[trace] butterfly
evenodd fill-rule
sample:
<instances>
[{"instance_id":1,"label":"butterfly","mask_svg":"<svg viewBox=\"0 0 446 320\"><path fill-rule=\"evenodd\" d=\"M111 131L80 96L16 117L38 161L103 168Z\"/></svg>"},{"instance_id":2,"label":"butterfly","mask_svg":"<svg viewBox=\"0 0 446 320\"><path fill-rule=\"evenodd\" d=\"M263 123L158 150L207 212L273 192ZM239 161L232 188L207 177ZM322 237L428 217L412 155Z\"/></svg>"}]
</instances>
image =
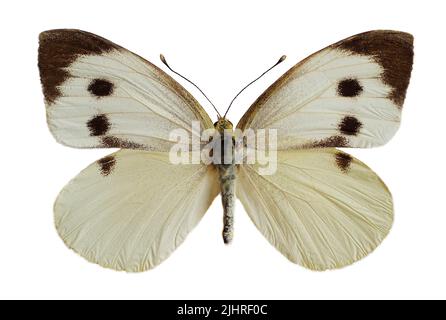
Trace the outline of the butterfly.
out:
<instances>
[{"instance_id":1,"label":"butterfly","mask_svg":"<svg viewBox=\"0 0 446 320\"><path fill-rule=\"evenodd\" d=\"M183 241L204 215L215 198L221 193L224 221L223 238L227 244L232 240L235 202L238 198L254 224L272 245L291 261L309 269L319 271L344 267L366 256L378 246L390 231L393 221L393 203L391 195L383 181L366 165L338 148L368 148L382 145L389 141L398 129L413 62L413 36L400 31L378 30L355 35L322 49L295 65L270 86L251 106L235 127L224 114L215 124L193 96L164 71L137 55L99 36L81 30L61 29L42 32L39 38L38 63L45 102L48 126L57 141L64 145L77 148L117 148L121 149L91 164L63 188L54 205L55 223L58 233L67 246L91 262L119 271L138 272L153 268L167 258ZM273 160L276 170L274 174L259 175L260 163L222 164L172 164L168 154L176 142L171 139L170 132L179 128L195 138L203 130L225 131L274 129L277 134L277 157ZM193 121L200 123L200 131L190 129Z\"/></svg>"}]
</instances>

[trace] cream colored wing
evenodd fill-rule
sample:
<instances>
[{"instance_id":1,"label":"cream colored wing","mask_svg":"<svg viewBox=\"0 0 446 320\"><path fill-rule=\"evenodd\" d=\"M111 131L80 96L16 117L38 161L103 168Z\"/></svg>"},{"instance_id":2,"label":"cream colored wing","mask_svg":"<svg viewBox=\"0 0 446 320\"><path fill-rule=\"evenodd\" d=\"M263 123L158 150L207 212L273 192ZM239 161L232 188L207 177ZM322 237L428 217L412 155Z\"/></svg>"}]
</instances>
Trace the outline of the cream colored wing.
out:
<instances>
[{"instance_id":1,"label":"cream colored wing","mask_svg":"<svg viewBox=\"0 0 446 320\"><path fill-rule=\"evenodd\" d=\"M133 150L121 150L87 167L62 190L55 203L55 221L58 232L66 245L88 260L104 267L131 272L139 272L155 267L170 255L175 248L181 244L187 235L199 222L218 193L218 185L214 169L210 166L196 165L171 165L167 153L156 153Z\"/></svg>"},{"instance_id":2,"label":"cream colored wing","mask_svg":"<svg viewBox=\"0 0 446 320\"><path fill-rule=\"evenodd\" d=\"M332 148L310 149L298 151L278 151L277 172L273 175L258 175L258 165L241 165L238 176L237 195L257 228L269 241L274 246L291 261L313 270L324 270L344 267L364 257L375 249L387 235L391 228L393 220L393 208L391 195L385 185L377 175L365 165L347 154Z\"/></svg>"},{"instance_id":3,"label":"cream colored wing","mask_svg":"<svg viewBox=\"0 0 446 320\"><path fill-rule=\"evenodd\" d=\"M279 150L315 147L372 147L384 144L394 135L399 126L402 108L412 69L413 55L413 37L409 34L396 31L372 31L351 37L330 46L310 56L289 70L257 99L240 121L237 127L241 129L277 129L278 145Z\"/></svg>"},{"instance_id":4,"label":"cream colored wing","mask_svg":"<svg viewBox=\"0 0 446 320\"><path fill-rule=\"evenodd\" d=\"M165 151L169 151L173 143L169 138L169 133L174 129L184 129L187 133L199 136L199 132L192 132L191 121L199 121L202 128L213 128L212 121L195 99L180 85L168 75L154 65L135 54L107 40L93 34L78 30L63 29L47 31L40 34L39 61L40 74L46 105L48 125L55 138L61 143L69 146L82 148L101 147L113 147Z\"/></svg>"}]
</instances>

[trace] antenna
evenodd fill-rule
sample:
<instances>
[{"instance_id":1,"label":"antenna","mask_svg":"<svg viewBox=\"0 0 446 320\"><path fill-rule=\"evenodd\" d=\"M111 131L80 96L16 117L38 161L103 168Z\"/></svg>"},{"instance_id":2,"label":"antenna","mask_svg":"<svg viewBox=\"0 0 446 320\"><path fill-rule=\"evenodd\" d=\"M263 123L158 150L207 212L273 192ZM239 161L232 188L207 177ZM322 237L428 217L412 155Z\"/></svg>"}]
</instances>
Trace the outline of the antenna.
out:
<instances>
[{"instance_id":1,"label":"antenna","mask_svg":"<svg viewBox=\"0 0 446 320\"><path fill-rule=\"evenodd\" d=\"M258 80L271 70L282 62L286 59L286 55L283 55L273 66L268 69L255 79L249 83L241 90L237 93L237 94L232 100L223 117L224 118L225 118L227 114L233 103L240 94L247 88L252 84Z\"/></svg>"},{"instance_id":2,"label":"antenna","mask_svg":"<svg viewBox=\"0 0 446 320\"><path fill-rule=\"evenodd\" d=\"M201 93L207 100L212 106L217 113L219 118L221 118L221 115L215 106L202 90L194 83L190 80L185 77L171 68L167 62L163 54L160 54L160 59L168 69L188 82L198 89Z\"/></svg>"}]
</instances>

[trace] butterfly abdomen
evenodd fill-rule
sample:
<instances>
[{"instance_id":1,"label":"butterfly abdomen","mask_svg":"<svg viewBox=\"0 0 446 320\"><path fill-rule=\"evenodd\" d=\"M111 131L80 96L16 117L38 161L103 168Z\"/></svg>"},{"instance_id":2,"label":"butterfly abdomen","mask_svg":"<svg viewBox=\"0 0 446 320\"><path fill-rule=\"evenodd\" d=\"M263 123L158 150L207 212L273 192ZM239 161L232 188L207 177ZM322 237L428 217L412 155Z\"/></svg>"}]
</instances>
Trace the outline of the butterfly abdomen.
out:
<instances>
[{"instance_id":1,"label":"butterfly abdomen","mask_svg":"<svg viewBox=\"0 0 446 320\"><path fill-rule=\"evenodd\" d=\"M223 220L224 225L222 234L223 236L224 243L227 244L231 243L233 236L234 206L235 202L235 181L236 177L235 172L235 164L221 164L217 166L219 174L219 178L221 193L223 209L224 213Z\"/></svg>"}]
</instances>

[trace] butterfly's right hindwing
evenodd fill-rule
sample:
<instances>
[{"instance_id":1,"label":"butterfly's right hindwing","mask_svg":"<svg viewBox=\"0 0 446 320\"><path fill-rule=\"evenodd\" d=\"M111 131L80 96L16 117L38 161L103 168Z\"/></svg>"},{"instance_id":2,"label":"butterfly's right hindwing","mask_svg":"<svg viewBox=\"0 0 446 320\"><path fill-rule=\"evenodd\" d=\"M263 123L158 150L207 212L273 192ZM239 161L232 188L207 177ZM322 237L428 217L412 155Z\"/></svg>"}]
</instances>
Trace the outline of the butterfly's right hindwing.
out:
<instances>
[{"instance_id":1,"label":"butterfly's right hindwing","mask_svg":"<svg viewBox=\"0 0 446 320\"><path fill-rule=\"evenodd\" d=\"M174 165L169 162L168 154L163 152L150 152L135 150L121 150L96 162L88 167L72 180L61 192L57 199L54 207L56 228L66 245L90 261L105 267L121 271L138 272L153 268L169 256L175 248L181 244L187 235L199 222L218 193L217 173L213 167L201 165Z\"/></svg>"}]
</instances>

